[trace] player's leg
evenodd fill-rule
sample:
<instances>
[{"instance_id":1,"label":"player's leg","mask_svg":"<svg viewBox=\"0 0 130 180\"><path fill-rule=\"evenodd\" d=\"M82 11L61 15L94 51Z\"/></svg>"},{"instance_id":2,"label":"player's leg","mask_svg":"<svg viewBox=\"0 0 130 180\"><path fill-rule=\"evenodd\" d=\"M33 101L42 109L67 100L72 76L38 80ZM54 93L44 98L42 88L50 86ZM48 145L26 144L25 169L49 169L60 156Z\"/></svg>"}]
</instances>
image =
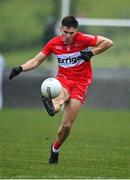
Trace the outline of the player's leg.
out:
<instances>
[{"instance_id":1,"label":"player's leg","mask_svg":"<svg viewBox=\"0 0 130 180\"><path fill-rule=\"evenodd\" d=\"M55 112L58 112L63 104L68 101L70 95L69 95L68 91L64 88L62 86L62 90L60 94L60 95L52 100L55 110Z\"/></svg>"},{"instance_id":2,"label":"player's leg","mask_svg":"<svg viewBox=\"0 0 130 180\"><path fill-rule=\"evenodd\" d=\"M69 134L73 123L76 118L76 117L81 106L81 102L75 99L70 99L69 103L66 104L63 116L62 122L60 128L59 128L57 133L58 135L57 140L56 138L56 142L57 142L61 145L68 136Z\"/></svg>"},{"instance_id":3,"label":"player's leg","mask_svg":"<svg viewBox=\"0 0 130 180\"><path fill-rule=\"evenodd\" d=\"M57 113L60 109L61 107L64 103L65 102L69 99L69 95L68 91L64 88L62 86L62 90L59 96L53 99L49 98L44 98L46 97L42 96L42 101L45 107L45 108L50 116L56 115L54 114Z\"/></svg>"},{"instance_id":4,"label":"player's leg","mask_svg":"<svg viewBox=\"0 0 130 180\"><path fill-rule=\"evenodd\" d=\"M78 112L81 106L81 102L75 99L70 99L68 103L64 105L66 106L65 107L62 121L60 128L59 128L57 133L57 137L51 148L51 155L49 161L49 163L58 163L59 149L60 147L68 136L69 134L73 123L76 118Z\"/></svg>"}]
</instances>

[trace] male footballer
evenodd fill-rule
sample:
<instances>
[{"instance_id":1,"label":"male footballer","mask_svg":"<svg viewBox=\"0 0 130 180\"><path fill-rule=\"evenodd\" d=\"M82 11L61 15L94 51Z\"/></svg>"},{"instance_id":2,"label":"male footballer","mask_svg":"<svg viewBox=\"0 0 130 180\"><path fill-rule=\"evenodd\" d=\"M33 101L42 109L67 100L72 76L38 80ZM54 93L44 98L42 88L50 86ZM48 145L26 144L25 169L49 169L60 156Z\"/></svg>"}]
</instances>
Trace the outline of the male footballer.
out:
<instances>
[{"instance_id":1,"label":"male footballer","mask_svg":"<svg viewBox=\"0 0 130 180\"><path fill-rule=\"evenodd\" d=\"M35 57L29 60L24 64L23 64L18 67L13 68L9 76L10 80L15 76L22 72L31 70L37 67L52 53L56 56L58 63L58 69L56 77L60 82L62 86L62 91L60 95L54 99L51 99L43 97L42 98L45 108L50 116L52 116L59 111L62 105L64 104L64 110L62 119L61 124L57 132L57 137L54 141L51 146L51 153L49 159L49 164L59 163L58 162L59 151L61 146L68 136L70 132L72 125L75 120L79 110L81 106L85 99L89 85L91 84L92 78L91 58L96 55L102 53L111 47L113 44L112 40L102 36L96 35L98 36L86 34L78 31L78 22L75 17L71 16L67 16L62 19L60 29L61 35L56 36L49 41ZM88 47L92 47L91 51Z\"/></svg>"}]
</instances>

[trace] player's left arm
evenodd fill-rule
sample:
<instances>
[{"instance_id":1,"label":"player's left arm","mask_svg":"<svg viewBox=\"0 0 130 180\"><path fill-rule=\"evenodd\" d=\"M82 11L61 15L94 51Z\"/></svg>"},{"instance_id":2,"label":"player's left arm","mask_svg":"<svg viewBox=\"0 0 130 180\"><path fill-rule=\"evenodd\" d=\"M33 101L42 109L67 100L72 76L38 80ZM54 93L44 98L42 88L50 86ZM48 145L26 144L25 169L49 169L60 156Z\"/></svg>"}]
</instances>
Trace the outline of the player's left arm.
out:
<instances>
[{"instance_id":1,"label":"player's left arm","mask_svg":"<svg viewBox=\"0 0 130 180\"><path fill-rule=\"evenodd\" d=\"M89 51L83 51L79 52L81 53L81 58L86 61L88 61L94 56L98 54L102 53L111 47L113 44L112 40L109 39L105 37L101 36L97 36L96 39L96 44L94 45L92 45L94 47ZM91 44L90 42L90 47L91 45ZM93 41L89 41L91 42L92 42Z\"/></svg>"},{"instance_id":2,"label":"player's left arm","mask_svg":"<svg viewBox=\"0 0 130 180\"><path fill-rule=\"evenodd\" d=\"M96 46L91 50L94 56L95 55L102 53L108 49L113 45L113 41L105 37L101 36L97 36L97 39Z\"/></svg>"}]
</instances>

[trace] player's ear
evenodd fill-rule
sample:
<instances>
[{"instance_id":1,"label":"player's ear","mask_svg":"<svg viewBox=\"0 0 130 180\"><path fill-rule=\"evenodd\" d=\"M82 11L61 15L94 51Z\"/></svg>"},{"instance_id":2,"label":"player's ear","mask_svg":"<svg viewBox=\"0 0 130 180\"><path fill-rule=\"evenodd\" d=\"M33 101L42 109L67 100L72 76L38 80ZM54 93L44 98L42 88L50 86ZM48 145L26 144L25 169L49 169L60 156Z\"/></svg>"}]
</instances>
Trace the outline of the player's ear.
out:
<instances>
[{"instance_id":1,"label":"player's ear","mask_svg":"<svg viewBox=\"0 0 130 180\"><path fill-rule=\"evenodd\" d=\"M62 25L60 28L60 32L62 32Z\"/></svg>"}]
</instances>

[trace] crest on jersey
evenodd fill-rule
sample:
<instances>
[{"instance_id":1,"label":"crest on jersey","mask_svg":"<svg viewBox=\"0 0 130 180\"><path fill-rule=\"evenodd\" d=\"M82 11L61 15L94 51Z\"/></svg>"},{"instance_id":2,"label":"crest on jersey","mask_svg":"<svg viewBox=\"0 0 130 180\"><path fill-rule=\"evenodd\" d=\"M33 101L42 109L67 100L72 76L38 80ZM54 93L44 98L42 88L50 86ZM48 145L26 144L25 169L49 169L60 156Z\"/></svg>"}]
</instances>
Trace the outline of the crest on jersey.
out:
<instances>
[{"instance_id":1,"label":"crest on jersey","mask_svg":"<svg viewBox=\"0 0 130 180\"><path fill-rule=\"evenodd\" d=\"M67 51L70 51L70 47L67 47Z\"/></svg>"},{"instance_id":2,"label":"crest on jersey","mask_svg":"<svg viewBox=\"0 0 130 180\"><path fill-rule=\"evenodd\" d=\"M60 46L55 46L56 49L61 50L63 48Z\"/></svg>"}]
</instances>

